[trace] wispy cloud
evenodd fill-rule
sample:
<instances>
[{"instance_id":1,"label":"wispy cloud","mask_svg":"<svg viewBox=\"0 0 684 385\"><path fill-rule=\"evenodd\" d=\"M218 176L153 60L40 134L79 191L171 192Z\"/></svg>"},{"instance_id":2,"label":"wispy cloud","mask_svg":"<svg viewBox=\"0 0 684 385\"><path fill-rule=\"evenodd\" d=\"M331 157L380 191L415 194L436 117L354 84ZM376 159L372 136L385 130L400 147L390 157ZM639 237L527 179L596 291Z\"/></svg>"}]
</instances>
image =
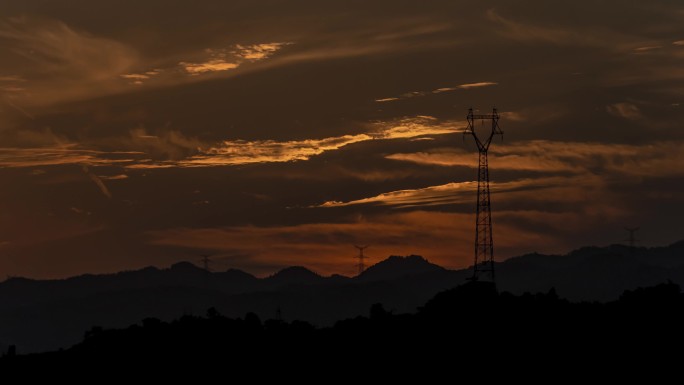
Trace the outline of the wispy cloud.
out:
<instances>
[{"instance_id":1,"label":"wispy cloud","mask_svg":"<svg viewBox=\"0 0 684 385\"><path fill-rule=\"evenodd\" d=\"M473 202L473 193L477 188L477 181L468 181L466 182L454 182L446 184L415 189L398 190L380 194L376 196L344 202L338 201L328 201L312 207L325 207L329 208L371 204L389 206L395 206L401 208L437 206L467 203ZM568 179L560 177L549 177L545 178L530 178L500 183L494 182L490 184L492 192L509 192L519 190L544 189L567 185ZM578 178L574 178L578 183Z\"/></svg>"},{"instance_id":2,"label":"wispy cloud","mask_svg":"<svg viewBox=\"0 0 684 385\"><path fill-rule=\"evenodd\" d=\"M439 88L432 91L432 93L439 93L453 91L461 89L467 89L484 87L493 86L499 84L496 82L479 82L475 83L469 83L463 84L453 87L449 87Z\"/></svg>"},{"instance_id":3,"label":"wispy cloud","mask_svg":"<svg viewBox=\"0 0 684 385\"><path fill-rule=\"evenodd\" d=\"M384 98L374 100L377 102L388 102L398 100L400 99L397 97L391 97L389 98Z\"/></svg>"},{"instance_id":4,"label":"wispy cloud","mask_svg":"<svg viewBox=\"0 0 684 385\"><path fill-rule=\"evenodd\" d=\"M29 81L35 78L41 79L41 82L27 82L31 97L25 97L20 102L28 104L41 104L64 100L75 99L96 93L108 92L116 87L115 83L107 83L108 80L113 80L136 64L138 60L138 54L126 45L114 40L95 36L86 32L77 30L60 21L34 17L14 17L0 22L0 40L5 47L23 59L22 76Z\"/></svg>"},{"instance_id":5,"label":"wispy cloud","mask_svg":"<svg viewBox=\"0 0 684 385\"><path fill-rule=\"evenodd\" d=\"M336 150L347 145L373 139L369 134L359 134L357 135L348 135L319 139L280 142L271 140L259 141L246 141L240 140L223 142L221 146L211 148L201 154L179 162L179 165L187 167L200 166L235 165L241 164L275 162L284 162L306 160L311 157L327 151Z\"/></svg>"},{"instance_id":6,"label":"wispy cloud","mask_svg":"<svg viewBox=\"0 0 684 385\"><path fill-rule=\"evenodd\" d=\"M119 174L115 175L98 175L98 177L102 180L121 180L128 179L128 175L124 174Z\"/></svg>"},{"instance_id":7,"label":"wispy cloud","mask_svg":"<svg viewBox=\"0 0 684 385\"><path fill-rule=\"evenodd\" d=\"M465 90L475 88L486 87L498 85L498 83L496 82L485 81L485 82L468 83L450 87L443 87L435 89L431 91L416 91L408 92L398 96L394 97L381 98L374 101L379 102L389 102L404 99L408 99L418 97L422 97L431 94L438 94L442 93L455 91L460 90Z\"/></svg>"},{"instance_id":8,"label":"wispy cloud","mask_svg":"<svg viewBox=\"0 0 684 385\"><path fill-rule=\"evenodd\" d=\"M49 136L45 139L53 144L46 143L40 147L28 148L0 148L0 167L31 167L68 164L84 164L92 166L117 165L132 169L159 168L228 166L261 163L274 163L304 161L328 151L334 151L355 143L374 140L414 139L461 132L465 126L464 122L454 121L442 121L430 116L418 116L383 122L370 123L368 132L317 139L310 139L286 141L264 140L251 141L243 140L228 140L215 145L208 145L194 138L188 137L177 131L168 131L160 135L152 135L143 128L131 129L128 137L107 138L107 147L125 148L131 151L105 151L83 148L84 144L61 142L55 136ZM96 141L93 146L98 147Z\"/></svg>"},{"instance_id":9,"label":"wispy cloud","mask_svg":"<svg viewBox=\"0 0 684 385\"><path fill-rule=\"evenodd\" d=\"M27 80L22 77L18 75L10 75L8 76L0 76L0 82L24 82Z\"/></svg>"},{"instance_id":10,"label":"wispy cloud","mask_svg":"<svg viewBox=\"0 0 684 385\"><path fill-rule=\"evenodd\" d=\"M228 62L223 59L213 59L202 63L198 63L180 62L179 65L183 67L188 73L192 75L196 75L207 72L225 71L234 69L239 67L240 63L232 63Z\"/></svg>"},{"instance_id":11,"label":"wispy cloud","mask_svg":"<svg viewBox=\"0 0 684 385\"><path fill-rule=\"evenodd\" d=\"M77 148L74 144L57 147L27 148L0 148L0 168L35 167L50 166L70 164L79 164L91 166L122 165L133 163L138 158L145 154L138 152L111 152L87 150Z\"/></svg>"},{"instance_id":12,"label":"wispy cloud","mask_svg":"<svg viewBox=\"0 0 684 385\"><path fill-rule=\"evenodd\" d=\"M0 77L0 92L4 92L6 97L11 97L10 106L28 117L34 118L36 108L55 103L130 91L126 84L138 85L149 84L161 86L195 81L194 77L182 76L224 72L251 63L267 59L288 43L272 42L247 45L235 45L224 48L203 50L200 54L185 54L190 60L183 61L179 72L177 61L174 65L163 59L144 71L146 62L132 46L110 38L98 36L75 28L59 20L35 17L18 17L0 20L0 42L7 47L11 57L22 64L21 75L11 73Z\"/></svg>"},{"instance_id":13,"label":"wispy cloud","mask_svg":"<svg viewBox=\"0 0 684 385\"><path fill-rule=\"evenodd\" d=\"M53 71L97 78L105 77L122 71L130 66L133 62L133 52L124 45L113 40L96 37L77 31L60 21L22 17L10 19L0 24L0 37L17 44L14 48L31 61L40 65L39 70Z\"/></svg>"},{"instance_id":14,"label":"wispy cloud","mask_svg":"<svg viewBox=\"0 0 684 385\"><path fill-rule=\"evenodd\" d=\"M203 167L237 165L256 163L270 163L300 161L307 160L314 156L330 151L337 150L345 146L364 141L378 140L406 139L460 132L464 127L464 123L451 121L441 122L431 116L418 116L411 118L406 118L396 121L374 123L370 131L366 133L325 138L289 141L275 141L271 140L253 141L237 140L225 141L218 146L214 146L186 159L173 162L161 162L135 165L134 168L183 167Z\"/></svg>"},{"instance_id":15,"label":"wispy cloud","mask_svg":"<svg viewBox=\"0 0 684 385\"><path fill-rule=\"evenodd\" d=\"M249 45L241 45L239 44L235 46L235 50L234 52L236 56L242 59L255 61L264 59L270 56L284 46L292 43L276 42L270 43L265 43Z\"/></svg>"},{"instance_id":16,"label":"wispy cloud","mask_svg":"<svg viewBox=\"0 0 684 385\"><path fill-rule=\"evenodd\" d=\"M643 53L655 50L661 49L663 47L658 45L659 46L647 46L637 47L632 50L636 52L637 53Z\"/></svg>"},{"instance_id":17,"label":"wispy cloud","mask_svg":"<svg viewBox=\"0 0 684 385\"><path fill-rule=\"evenodd\" d=\"M256 62L268 58L284 46L290 44L289 42L273 42L271 43L265 43L249 45L235 45L233 49L206 49L205 53L209 55L209 59L201 62L180 62L179 64L189 75L197 75L205 73L233 70L238 68L246 62Z\"/></svg>"},{"instance_id":18,"label":"wispy cloud","mask_svg":"<svg viewBox=\"0 0 684 385\"><path fill-rule=\"evenodd\" d=\"M110 199L112 198L112 194L111 193L100 177L96 175L89 170L88 166L84 165L82 167L83 172L93 181L103 194L106 197Z\"/></svg>"},{"instance_id":19,"label":"wispy cloud","mask_svg":"<svg viewBox=\"0 0 684 385\"><path fill-rule=\"evenodd\" d=\"M15 96L16 93L21 93L27 90L25 85L26 81L23 77L16 75L12 75L8 76L0 76L0 91L4 91L6 98L10 99ZM12 105L12 107L17 108L17 106Z\"/></svg>"},{"instance_id":20,"label":"wispy cloud","mask_svg":"<svg viewBox=\"0 0 684 385\"><path fill-rule=\"evenodd\" d=\"M606 48L621 52L633 52L634 48L643 47L644 39L623 34L615 30L602 26L589 26L585 27L571 26L552 27L538 23L520 21L504 16L495 9L490 9L486 14L489 20L503 27L500 33L505 38L523 41L542 42L565 46L581 46ZM658 44L650 44L647 46L653 46ZM640 40L642 45L638 45Z\"/></svg>"},{"instance_id":21,"label":"wispy cloud","mask_svg":"<svg viewBox=\"0 0 684 385\"><path fill-rule=\"evenodd\" d=\"M459 193L463 191L472 191L476 189L476 182L463 182L459 183L451 183L435 186L431 186L419 189L410 189L387 192L376 196L344 202L340 201L328 201L313 207L340 207L356 205L370 204L391 205L405 207L441 205L445 204L462 203L464 196Z\"/></svg>"},{"instance_id":22,"label":"wispy cloud","mask_svg":"<svg viewBox=\"0 0 684 385\"><path fill-rule=\"evenodd\" d=\"M160 74L163 71L160 69L156 69L148 71L144 73L137 73L123 74L119 76L123 79L129 80L131 84L143 84L144 81L148 80L153 77Z\"/></svg>"},{"instance_id":23,"label":"wispy cloud","mask_svg":"<svg viewBox=\"0 0 684 385\"><path fill-rule=\"evenodd\" d=\"M148 79L150 78L150 76L145 74L123 74L119 76L121 77L121 78L129 80L138 81Z\"/></svg>"},{"instance_id":24,"label":"wispy cloud","mask_svg":"<svg viewBox=\"0 0 684 385\"><path fill-rule=\"evenodd\" d=\"M643 118L643 115L638 107L635 104L624 102L608 105L606 108L607 112L612 115L626 119L633 120L639 119Z\"/></svg>"},{"instance_id":25,"label":"wispy cloud","mask_svg":"<svg viewBox=\"0 0 684 385\"><path fill-rule=\"evenodd\" d=\"M130 85L163 86L176 85L205 79L200 75L224 73L244 65L270 58L288 42L270 42L245 45L237 44L224 48L205 49L199 53L195 52L174 53L173 58L162 58L153 62L137 52L132 45L77 29L59 20L26 16L0 20L0 42L17 62L22 63L21 76L5 75L0 78L0 92L20 94L12 102L18 108L26 111L26 106L42 106L69 101L133 91ZM177 57L185 59L177 62ZM25 82L20 87L19 81Z\"/></svg>"},{"instance_id":26,"label":"wispy cloud","mask_svg":"<svg viewBox=\"0 0 684 385\"><path fill-rule=\"evenodd\" d=\"M534 171L547 173L586 174L600 174L616 176L636 176L640 177L653 176L677 176L684 175L684 160L680 155L684 148L684 142L659 142L641 145L599 143L539 141L525 141L499 145L490 150L489 162L492 168L502 170ZM428 165L477 167L477 158L473 153L451 149L434 149L424 152L392 154L385 156L390 159Z\"/></svg>"}]
</instances>

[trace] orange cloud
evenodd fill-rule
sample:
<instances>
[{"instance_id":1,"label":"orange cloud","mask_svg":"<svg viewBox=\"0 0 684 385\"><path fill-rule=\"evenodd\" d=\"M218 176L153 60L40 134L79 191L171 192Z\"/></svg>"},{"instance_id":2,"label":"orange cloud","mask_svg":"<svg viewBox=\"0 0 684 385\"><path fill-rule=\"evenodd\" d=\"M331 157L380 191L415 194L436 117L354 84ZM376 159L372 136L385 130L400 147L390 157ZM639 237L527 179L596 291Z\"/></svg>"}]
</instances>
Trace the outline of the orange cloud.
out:
<instances>
[{"instance_id":1,"label":"orange cloud","mask_svg":"<svg viewBox=\"0 0 684 385\"><path fill-rule=\"evenodd\" d=\"M304 161L328 151L338 150L348 145L364 141L425 138L436 135L450 134L462 131L465 126L464 122L450 121L442 121L430 116L418 116L383 122L370 123L367 133L324 138L287 141L262 140L258 141L235 140L225 141L217 145L209 145L194 138L188 137L177 131L170 131L160 135L150 135L144 127L131 130L128 137L108 138L107 145L133 150L109 152L83 149L82 145L68 142L55 136L50 132L39 133L37 138L31 140L32 145L38 138L40 147L24 148L0 148L0 167L28 167L67 164L108 165L116 164L132 169L158 168L226 166L259 163L273 163L299 161Z\"/></svg>"},{"instance_id":2,"label":"orange cloud","mask_svg":"<svg viewBox=\"0 0 684 385\"><path fill-rule=\"evenodd\" d=\"M192 75L196 75L207 72L224 71L234 69L239 67L239 63L233 63L227 62L223 59L214 59L206 62L200 63L196 63L180 62L179 65L183 67L188 73Z\"/></svg>"},{"instance_id":3,"label":"orange cloud","mask_svg":"<svg viewBox=\"0 0 684 385\"><path fill-rule=\"evenodd\" d=\"M374 100L377 102L388 102L398 100L400 99L396 97L391 97L389 98L384 98Z\"/></svg>"},{"instance_id":4,"label":"orange cloud","mask_svg":"<svg viewBox=\"0 0 684 385\"><path fill-rule=\"evenodd\" d=\"M386 140L412 138L453 133L458 132L464 128L464 123L447 121L441 122L431 116L419 116L411 118L406 118L395 121L375 123L371 126L371 130L367 133L326 138L279 142L270 140L258 141L246 141L242 140L224 141L221 145L212 147L188 158L173 162L162 162L158 164L149 164L149 168L168 167L203 167L235 165L258 163L302 161L325 152L339 149L350 144L372 140ZM146 168L147 164L137 164L132 168Z\"/></svg>"},{"instance_id":5,"label":"orange cloud","mask_svg":"<svg viewBox=\"0 0 684 385\"><path fill-rule=\"evenodd\" d=\"M267 58L280 49L284 46L292 43L275 42L271 43L265 43L250 45L236 45L235 55L242 59L251 60L261 60Z\"/></svg>"},{"instance_id":6,"label":"orange cloud","mask_svg":"<svg viewBox=\"0 0 684 385\"><path fill-rule=\"evenodd\" d=\"M397 97L389 97L385 98L375 99L376 102L389 102L399 100L425 96L431 94L437 94L446 92L450 92L462 89L465 90L475 88L485 87L498 85L497 82L484 81L486 82L467 83L451 87L443 87L435 89L431 91L414 91L405 93Z\"/></svg>"},{"instance_id":7,"label":"orange cloud","mask_svg":"<svg viewBox=\"0 0 684 385\"><path fill-rule=\"evenodd\" d=\"M115 91L117 87L115 80L121 73L127 73L139 60L137 53L126 45L114 40L95 36L86 32L77 30L60 21L34 17L16 17L0 22L0 40L6 48L24 58L22 72L25 79L29 80L26 85L27 95L15 101L20 105L43 105L61 101L77 99L99 93L106 93ZM42 80L35 82L30 80L37 79Z\"/></svg>"},{"instance_id":8,"label":"orange cloud","mask_svg":"<svg viewBox=\"0 0 684 385\"><path fill-rule=\"evenodd\" d=\"M467 89L484 87L493 86L499 84L496 82L479 82L475 83L472 83L462 84L456 87L456 89Z\"/></svg>"},{"instance_id":9,"label":"orange cloud","mask_svg":"<svg viewBox=\"0 0 684 385\"><path fill-rule=\"evenodd\" d=\"M638 47L633 49L634 52L639 53L644 53L646 52L655 50L660 49L663 47L661 46L644 46L642 47Z\"/></svg>"},{"instance_id":10,"label":"orange cloud","mask_svg":"<svg viewBox=\"0 0 684 385\"><path fill-rule=\"evenodd\" d=\"M336 150L350 144L373 139L368 134L359 134L357 135L347 135L316 140L316 139L280 142L270 140L262 141L246 141L240 140L223 142L221 146L210 148L202 154L181 161L177 164L182 167L214 166L223 165L233 165L255 163L278 162L284 162L304 160L327 151Z\"/></svg>"},{"instance_id":11,"label":"orange cloud","mask_svg":"<svg viewBox=\"0 0 684 385\"><path fill-rule=\"evenodd\" d=\"M143 84L144 81L148 80L153 77L160 74L163 71L159 69L154 69L156 70L147 71L144 73L138 73L122 74L119 76L123 79L129 80L133 84Z\"/></svg>"},{"instance_id":12,"label":"orange cloud","mask_svg":"<svg viewBox=\"0 0 684 385\"><path fill-rule=\"evenodd\" d=\"M313 207L340 207L356 205L375 204L404 208L413 207L422 207L468 203L474 201L474 194L477 189L477 181L469 181L465 182L454 182L441 185L424 187L424 188L393 191L362 199L344 202L336 201L328 201ZM515 191L544 190L544 196L550 200L563 201L574 200L571 195L564 195L571 189L590 187L599 180L589 177L566 177L529 178L506 182L490 182L490 188L493 194L497 194L497 199L513 200L518 196L524 194L516 194ZM507 192L499 197L498 193Z\"/></svg>"},{"instance_id":13,"label":"orange cloud","mask_svg":"<svg viewBox=\"0 0 684 385\"><path fill-rule=\"evenodd\" d=\"M199 63L185 62L178 63L189 75L198 75L204 73L233 70L238 68L246 61L254 62L268 58L284 46L292 43L275 42L270 43L265 43L249 45L243 45L237 44L233 50L221 49L208 49L204 51L209 54L210 59Z\"/></svg>"},{"instance_id":14,"label":"orange cloud","mask_svg":"<svg viewBox=\"0 0 684 385\"><path fill-rule=\"evenodd\" d=\"M684 159L679 155L684 149L684 142L659 142L641 145L614 144L576 142L561 142L537 140L535 141L524 141L493 146L490 152L489 162L492 169L550 172L568 172L574 174L600 173L639 176L675 176L684 174ZM445 149L436 149L428 152L390 154L386 157L390 159L428 165L477 167L477 154L463 150Z\"/></svg>"},{"instance_id":15,"label":"orange cloud","mask_svg":"<svg viewBox=\"0 0 684 385\"><path fill-rule=\"evenodd\" d=\"M462 203L466 201L463 192L470 192L475 191L477 186L476 182L462 182L460 183L452 183L436 186L431 186L419 189L410 189L394 191L381 194L373 197L345 202L335 201L328 201L315 207L340 207L373 203L385 205L396 205L401 207L438 205L445 204ZM471 192L468 196L472 196Z\"/></svg>"},{"instance_id":16,"label":"orange cloud","mask_svg":"<svg viewBox=\"0 0 684 385\"><path fill-rule=\"evenodd\" d=\"M79 149L74 144L57 147L31 148L0 148L0 168L32 167L62 165L69 164L79 164L91 166L101 166L117 164L122 165L135 162L133 156L142 154L138 152L107 152Z\"/></svg>"}]
</instances>

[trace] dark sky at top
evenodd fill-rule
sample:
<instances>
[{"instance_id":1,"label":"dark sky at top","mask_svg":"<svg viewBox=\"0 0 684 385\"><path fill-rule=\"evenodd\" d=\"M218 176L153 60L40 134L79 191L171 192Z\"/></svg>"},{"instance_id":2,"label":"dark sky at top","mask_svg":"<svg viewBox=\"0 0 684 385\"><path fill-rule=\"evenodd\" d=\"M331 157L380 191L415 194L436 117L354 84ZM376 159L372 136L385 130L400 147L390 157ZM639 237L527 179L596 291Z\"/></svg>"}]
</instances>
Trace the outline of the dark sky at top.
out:
<instances>
[{"instance_id":1,"label":"dark sky at top","mask_svg":"<svg viewBox=\"0 0 684 385\"><path fill-rule=\"evenodd\" d=\"M620 243L626 236L623 227L641 226L638 236L646 246L674 242L682 237L684 155L684 5L679 1L326 1L21 0L0 4L0 276L60 277L88 272L106 272L199 259L199 254L214 254L214 269L238 268L264 275L286 265L303 265L322 273L354 274L354 244L369 244L370 263L394 255L419 254L446 267L467 267L473 259L476 147L462 133L469 106L488 113L494 105L500 110L504 141L495 141L490 152L495 250L497 260L528 252L562 253L580 245Z\"/></svg>"}]
</instances>

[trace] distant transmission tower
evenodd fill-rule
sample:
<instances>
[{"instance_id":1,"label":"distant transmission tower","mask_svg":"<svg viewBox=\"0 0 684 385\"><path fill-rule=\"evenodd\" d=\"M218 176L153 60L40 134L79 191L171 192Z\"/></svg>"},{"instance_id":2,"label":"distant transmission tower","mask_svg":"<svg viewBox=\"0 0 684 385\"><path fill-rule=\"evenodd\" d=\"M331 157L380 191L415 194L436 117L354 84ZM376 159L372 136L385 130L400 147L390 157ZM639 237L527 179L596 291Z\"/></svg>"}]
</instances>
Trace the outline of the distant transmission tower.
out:
<instances>
[{"instance_id":1,"label":"distant transmission tower","mask_svg":"<svg viewBox=\"0 0 684 385\"><path fill-rule=\"evenodd\" d=\"M634 228L625 228L625 230L629 232L629 236L626 240L628 243L631 252L632 251L633 251L638 240L635 237L635 233L641 228L638 227Z\"/></svg>"},{"instance_id":2,"label":"distant transmission tower","mask_svg":"<svg viewBox=\"0 0 684 385\"><path fill-rule=\"evenodd\" d=\"M495 277L494 270L492 228L490 194L488 164L488 150L494 135L504 135L498 125L499 116L495 107L492 114L474 114L472 108L470 108L467 115L468 127L464 132L464 136L468 134L472 135L477 145L479 152L478 183L477 200L475 246L474 268L472 280L478 280L482 277L483 273L488 273L492 283ZM491 131L486 134L484 140L480 139L475 130L475 121L491 121Z\"/></svg>"},{"instance_id":3,"label":"distant transmission tower","mask_svg":"<svg viewBox=\"0 0 684 385\"><path fill-rule=\"evenodd\" d=\"M210 257L212 256L207 254L202 254L201 256L202 258L201 259L203 264L203 268L207 273L211 271L210 267L211 261Z\"/></svg>"},{"instance_id":4,"label":"distant transmission tower","mask_svg":"<svg viewBox=\"0 0 684 385\"><path fill-rule=\"evenodd\" d=\"M365 271L365 265L364 260L368 258L368 257L364 255L364 250L369 247L368 245L364 246L361 246L355 245L353 246L359 250L359 255L357 256L358 260L358 265L357 263L358 269L358 273L359 275Z\"/></svg>"}]
</instances>

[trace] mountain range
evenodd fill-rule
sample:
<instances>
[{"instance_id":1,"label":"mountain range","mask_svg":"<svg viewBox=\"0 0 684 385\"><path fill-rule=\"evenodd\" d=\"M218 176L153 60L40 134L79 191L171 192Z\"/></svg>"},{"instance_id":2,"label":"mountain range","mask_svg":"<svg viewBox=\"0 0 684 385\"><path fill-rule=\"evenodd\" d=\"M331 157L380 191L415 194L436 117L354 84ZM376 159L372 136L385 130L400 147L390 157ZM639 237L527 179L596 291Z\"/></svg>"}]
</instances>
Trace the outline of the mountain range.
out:
<instances>
[{"instance_id":1,"label":"mountain range","mask_svg":"<svg viewBox=\"0 0 684 385\"><path fill-rule=\"evenodd\" d=\"M81 340L85 332L94 326L109 328L124 327L148 317L170 320L184 314L203 314L211 306L228 317L240 317L251 311L264 319L281 317L286 320L304 320L320 326L332 325L335 321L365 314L375 302L396 313L413 312L437 293L465 282L472 273L470 269L450 270L431 263L419 256L392 256L372 266L356 277L334 275L325 277L299 266L289 267L263 279L235 269L219 272L208 272L188 262L180 262L166 269L148 267L140 270L100 275L84 275L61 280L37 280L13 277L0 283L0 351L12 343L22 353L50 350L69 346ZM618 245L582 248L563 255L545 255L534 253L512 258L496 264L498 290L516 294L542 292L555 288L559 296L575 301L606 301L616 299L624 290L653 285L667 281L684 284L684 240L666 247L634 248Z\"/></svg>"}]
</instances>

